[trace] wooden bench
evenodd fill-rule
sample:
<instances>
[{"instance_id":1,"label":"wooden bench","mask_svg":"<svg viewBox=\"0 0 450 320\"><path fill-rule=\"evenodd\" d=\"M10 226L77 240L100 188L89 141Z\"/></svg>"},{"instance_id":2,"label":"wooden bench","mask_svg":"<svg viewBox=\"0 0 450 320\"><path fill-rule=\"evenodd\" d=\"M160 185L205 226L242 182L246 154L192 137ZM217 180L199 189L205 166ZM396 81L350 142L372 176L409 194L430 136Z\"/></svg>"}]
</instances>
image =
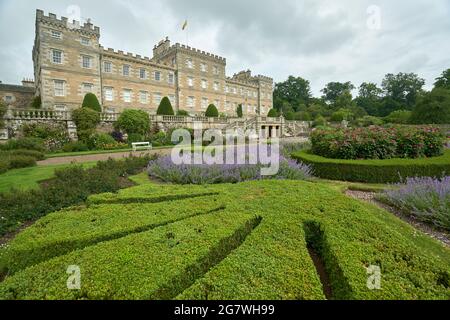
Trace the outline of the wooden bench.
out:
<instances>
[{"instance_id":1,"label":"wooden bench","mask_svg":"<svg viewBox=\"0 0 450 320\"><path fill-rule=\"evenodd\" d=\"M134 151L138 151L136 150L140 149L152 150L152 144L151 144L148 142L138 142L136 143L132 143L133 152Z\"/></svg>"}]
</instances>

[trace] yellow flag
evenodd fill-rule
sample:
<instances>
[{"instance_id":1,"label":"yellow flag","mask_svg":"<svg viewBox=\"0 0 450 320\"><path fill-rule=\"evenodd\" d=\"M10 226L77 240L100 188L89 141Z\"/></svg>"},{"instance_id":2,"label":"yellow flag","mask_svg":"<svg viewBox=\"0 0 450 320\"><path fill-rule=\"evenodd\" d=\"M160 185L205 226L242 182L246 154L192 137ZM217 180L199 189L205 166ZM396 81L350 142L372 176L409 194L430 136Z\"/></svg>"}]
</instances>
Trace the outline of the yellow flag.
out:
<instances>
[{"instance_id":1,"label":"yellow flag","mask_svg":"<svg viewBox=\"0 0 450 320\"><path fill-rule=\"evenodd\" d=\"M188 24L188 22L186 19L184 23L183 22L182 30L185 30Z\"/></svg>"}]
</instances>

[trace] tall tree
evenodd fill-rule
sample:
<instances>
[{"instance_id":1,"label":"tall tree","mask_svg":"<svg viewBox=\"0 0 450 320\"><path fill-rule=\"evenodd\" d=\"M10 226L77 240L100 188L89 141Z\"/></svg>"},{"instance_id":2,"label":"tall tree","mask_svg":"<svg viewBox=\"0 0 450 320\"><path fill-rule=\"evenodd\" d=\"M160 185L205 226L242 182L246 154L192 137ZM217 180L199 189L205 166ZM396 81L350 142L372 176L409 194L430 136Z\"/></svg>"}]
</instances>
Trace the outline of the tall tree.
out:
<instances>
[{"instance_id":1,"label":"tall tree","mask_svg":"<svg viewBox=\"0 0 450 320\"><path fill-rule=\"evenodd\" d=\"M441 76L437 78L435 83L434 84L435 88L439 88L450 89L450 69L448 69L444 71Z\"/></svg>"},{"instance_id":2,"label":"tall tree","mask_svg":"<svg viewBox=\"0 0 450 320\"><path fill-rule=\"evenodd\" d=\"M410 110L416 105L417 99L423 92L422 88L425 84L425 79L419 78L417 74L413 73L400 73L396 75L392 74L386 75L382 82L382 87L385 93L386 97L392 98L395 101L403 106L403 109Z\"/></svg>"},{"instance_id":3,"label":"tall tree","mask_svg":"<svg viewBox=\"0 0 450 320\"><path fill-rule=\"evenodd\" d=\"M450 123L450 90L442 88L435 88L430 92L425 94L419 101L414 109L412 113L411 119L413 123L420 124L446 124Z\"/></svg>"},{"instance_id":4,"label":"tall tree","mask_svg":"<svg viewBox=\"0 0 450 320\"><path fill-rule=\"evenodd\" d=\"M351 90L355 89L354 85L350 82L340 83L342 82L331 82L327 84L325 88L320 91L325 95L323 95L323 99L330 105L334 108L337 101L342 95L347 95L349 93L351 94Z\"/></svg>"},{"instance_id":5,"label":"tall tree","mask_svg":"<svg viewBox=\"0 0 450 320\"><path fill-rule=\"evenodd\" d=\"M302 105L309 105L309 101L312 95L311 94L310 82L300 77L289 76L287 80L283 82L275 84L274 97L274 104L277 109L281 111L284 101L291 105L294 111L299 111Z\"/></svg>"},{"instance_id":6,"label":"tall tree","mask_svg":"<svg viewBox=\"0 0 450 320\"><path fill-rule=\"evenodd\" d=\"M355 100L356 104L361 108L365 110L369 115L375 116L379 116L380 111L381 107L381 101L382 89L378 87L375 83L367 83L365 82L360 85L359 90L359 96Z\"/></svg>"}]
</instances>

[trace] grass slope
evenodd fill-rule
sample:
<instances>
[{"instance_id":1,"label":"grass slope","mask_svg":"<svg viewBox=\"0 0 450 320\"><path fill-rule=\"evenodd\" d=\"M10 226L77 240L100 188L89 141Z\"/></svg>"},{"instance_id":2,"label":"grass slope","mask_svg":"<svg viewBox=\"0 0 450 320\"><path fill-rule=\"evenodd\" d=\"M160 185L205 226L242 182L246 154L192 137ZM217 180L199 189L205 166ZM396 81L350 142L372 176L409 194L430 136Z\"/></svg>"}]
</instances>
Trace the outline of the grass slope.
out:
<instances>
[{"instance_id":1,"label":"grass slope","mask_svg":"<svg viewBox=\"0 0 450 320\"><path fill-rule=\"evenodd\" d=\"M62 212L40 222L12 241L9 247L0 251L0 261L6 268L20 270L0 284L0 299L76 299L81 298L116 299L324 299L321 282L306 248L311 240L324 261L331 283L334 299L450 299L450 250L383 210L347 197L337 190L318 183L291 181L259 181L232 185L197 186L143 185L123 190L118 193L90 197L90 207L77 213L84 218L73 219ZM70 291L66 289L66 270L69 265L80 265L82 273L82 291ZM44 261L28 268L18 267L24 258L20 250L33 247L36 238L36 251L41 250ZM78 239L75 233L80 233L81 245L53 251L59 256L48 260L42 248L72 238L76 244ZM371 265L380 266L382 274L382 290L367 289L367 268ZM224 205L226 209L190 217L197 207L202 212ZM161 209L161 219L146 217ZM150 229L157 221L164 225ZM91 219L97 215L102 217L94 223ZM38 232L42 225L47 232ZM96 231L90 232L93 222Z\"/></svg>"},{"instance_id":2,"label":"grass slope","mask_svg":"<svg viewBox=\"0 0 450 320\"><path fill-rule=\"evenodd\" d=\"M39 182L47 180L53 178L55 170L60 169L66 168L72 166L72 164L66 164L62 165L39 166L12 170L0 175L0 192L7 192L12 189L21 190L37 189L39 186ZM85 162L87 163L79 164L86 168L93 167L96 162Z\"/></svg>"}]
</instances>

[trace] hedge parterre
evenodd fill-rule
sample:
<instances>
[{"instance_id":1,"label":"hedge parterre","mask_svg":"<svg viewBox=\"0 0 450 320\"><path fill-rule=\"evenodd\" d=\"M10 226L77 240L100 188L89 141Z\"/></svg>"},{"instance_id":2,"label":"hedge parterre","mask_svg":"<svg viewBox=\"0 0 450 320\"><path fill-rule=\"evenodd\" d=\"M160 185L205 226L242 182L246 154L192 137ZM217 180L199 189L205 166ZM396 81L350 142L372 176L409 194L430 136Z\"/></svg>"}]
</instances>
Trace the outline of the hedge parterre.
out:
<instances>
[{"instance_id":1,"label":"hedge parterre","mask_svg":"<svg viewBox=\"0 0 450 320\"><path fill-rule=\"evenodd\" d=\"M293 153L292 157L300 162L310 165L312 168L313 175L324 179L372 183L398 183L409 177L442 177L450 172L450 150L446 150L442 156L430 158L408 159L363 160L348 160L332 159L312 154L310 150Z\"/></svg>"},{"instance_id":2,"label":"hedge parterre","mask_svg":"<svg viewBox=\"0 0 450 320\"><path fill-rule=\"evenodd\" d=\"M439 129L431 127L413 127L403 126L387 128L375 126L365 128L337 129L320 129L313 131L311 135L312 149L313 154L328 158L357 160L358 159L376 159L409 158L435 157L443 154L445 141L445 137Z\"/></svg>"},{"instance_id":3,"label":"hedge parterre","mask_svg":"<svg viewBox=\"0 0 450 320\"><path fill-rule=\"evenodd\" d=\"M80 215L87 214L81 221L65 217L63 213L49 217L45 226L49 230L60 227L59 237L75 232L79 228L85 239L91 239L89 245L44 261L10 275L0 285L0 299L299 299L325 299L320 278L306 248L312 245L323 260L330 279L333 299L450 299L450 250L383 210L347 197L338 191L315 182L265 180L232 184L197 186L145 185L122 190L116 195L92 196L89 208L80 211ZM14 257L15 248L28 248L38 230L39 224L30 228L27 235L13 240L9 247L0 251L0 260L6 268L13 268L14 261L22 259L20 254ZM172 213L181 220L168 222L166 214L171 215L176 201L197 202L202 212L225 205L224 209L194 216ZM106 210L115 211L119 206L130 217L136 216L144 227L159 221L162 225L152 229L139 230L133 222L123 222L112 212L113 218L108 220ZM81 291L67 290L67 267L71 265L79 265L81 272ZM381 290L370 290L367 285L369 266L378 266L381 270ZM106 241L98 235L107 233L117 217L117 230L127 230L126 235ZM89 233L89 219L97 214L103 217L96 226L100 232ZM39 235L39 244L54 243L55 238L49 233ZM165 213L149 220L143 216L159 210ZM206 199L210 200L212 206L206 206ZM185 200L172 200L178 196ZM194 198L186 198L190 193Z\"/></svg>"}]
</instances>

